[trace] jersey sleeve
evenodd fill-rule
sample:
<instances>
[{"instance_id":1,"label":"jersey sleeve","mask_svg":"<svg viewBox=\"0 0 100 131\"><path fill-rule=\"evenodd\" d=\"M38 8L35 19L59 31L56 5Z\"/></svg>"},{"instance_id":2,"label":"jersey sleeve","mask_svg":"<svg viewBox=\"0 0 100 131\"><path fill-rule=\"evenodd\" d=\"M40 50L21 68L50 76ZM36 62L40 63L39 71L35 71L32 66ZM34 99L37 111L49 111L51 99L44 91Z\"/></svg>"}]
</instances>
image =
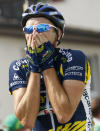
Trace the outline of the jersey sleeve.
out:
<instances>
[{"instance_id":1,"label":"jersey sleeve","mask_svg":"<svg viewBox=\"0 0 100 131\"><path fill-rule=\"evenodd\" d=\"M27 80L25 70L24 71L22 67L21 69L21 65L20 61L15 61L12 63L11 64L9 68L9 92L11 95L13 91L18 88L25 88L27 85Z\"/></svg>"},{"instance_id":2,"label":"jersey sleeve","mask_svg":"<svg viewBox=\"0 0 100 131\"><path fill-rule=\"evenodd\" d=\"M87 82L90 78L91 74L89 61L88 60L84 53L80 51L76 50L72 51L74 52L70 52L71 55L70 56L69 61L68 58L66 63L61 64L60 69L61 75L62 73L63 80L71 80L69 79L74 80L78 80L83 81L86 85L87 83Z\"/></svg>"}]
</instances>

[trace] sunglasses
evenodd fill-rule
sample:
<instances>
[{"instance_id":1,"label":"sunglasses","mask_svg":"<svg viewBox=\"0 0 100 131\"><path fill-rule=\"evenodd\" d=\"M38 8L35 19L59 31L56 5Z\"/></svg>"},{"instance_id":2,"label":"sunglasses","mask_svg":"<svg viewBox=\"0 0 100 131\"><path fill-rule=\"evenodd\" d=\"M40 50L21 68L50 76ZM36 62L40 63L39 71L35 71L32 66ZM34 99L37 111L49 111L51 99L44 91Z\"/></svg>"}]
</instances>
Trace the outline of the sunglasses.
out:
<instances>
[{"instance_id":1,"label":"sunglasses","mask_svg":"<svg viewBox=\"0 0 100 131\"><path fill-rule=\"evenodd\" d=\"M51 27L55 28L56 31L58 29L54 26L50 24L39 24L35 26L29 25L31 26L25 26L23 29L24 33L27 34L32 34L34 32L34 28L38 33L49 31L51 28Z\"/></svg>"}]
</instances>

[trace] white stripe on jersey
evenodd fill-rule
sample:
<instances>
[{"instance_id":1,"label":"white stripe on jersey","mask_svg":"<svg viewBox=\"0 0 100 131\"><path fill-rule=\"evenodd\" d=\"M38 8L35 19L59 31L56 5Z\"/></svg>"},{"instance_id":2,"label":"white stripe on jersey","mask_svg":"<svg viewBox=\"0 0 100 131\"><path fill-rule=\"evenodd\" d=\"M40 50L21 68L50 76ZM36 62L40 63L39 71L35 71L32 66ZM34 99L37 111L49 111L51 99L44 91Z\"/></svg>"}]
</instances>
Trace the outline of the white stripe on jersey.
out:
<instances>
[{"instance_id":1,"label":"white stripe on jersey","mask_svg":"<svg viewBox=\"0 0 100 131\"><path fill-rule=\"evenodd\" d=\"M91 102L90 92L90 88L91 76L87 83L83 94L81 99L85 110L87 119L86 120L86 131L91 131L91 120L92 122L91 118L92 120L91 116L92 118L91 110L91 106L90 102Z\"/></svg>"}]
</instances>

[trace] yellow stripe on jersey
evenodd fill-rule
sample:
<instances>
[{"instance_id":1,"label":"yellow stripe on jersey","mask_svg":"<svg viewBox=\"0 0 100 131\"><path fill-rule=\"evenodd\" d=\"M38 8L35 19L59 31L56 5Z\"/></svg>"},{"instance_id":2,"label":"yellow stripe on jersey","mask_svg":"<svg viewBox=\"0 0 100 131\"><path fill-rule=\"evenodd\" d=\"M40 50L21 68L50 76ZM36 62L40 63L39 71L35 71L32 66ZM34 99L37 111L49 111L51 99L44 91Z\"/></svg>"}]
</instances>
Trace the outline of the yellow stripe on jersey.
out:
<instances>
[{"instance_id":1,"label":"yellow stripe on jersey","mask_svg":"<svg viewBox=\"0 0 100 131\"><path fill-rule=\"evenodd\" d=\"M86 131L86 125L83 126L83 127L78 130L79 131Z\"/></svg>"},{"instance_id":2,"label":"yellow stripe on jersey","mask_svg":"<svg viewBox=\"0 0 100 131\"><path fill-rule=\"evenodd\" d=\"M79 122L81 123L76 126L74 126L76 127L71 130L69 131L79 131L79 129L84 126L84 127L86 130L86 121L81 121L83 122ZM80 130L80 131L84 131L84 130Z\"/></svg>"},{"instance_id":3,"label":"yellow stripe on jersey","mask_svg":"<svg viewBox=\"0 0 100 131\"><path fill-rule=\"evenodd\" d=\"M63 126L59 126L57 129L57 131L60 131L61 130Z\"/></svg>"},{"instance_id":4,"label":"yellow stripe on jersey","mask_svg":"<svg viewBox=\"0 0 100 131\"><path fill-rule=\"evenodd\" d=\"M82 121L77 121L68 129L71 130L74 126L75 128L77 124L78 126L81 122Z\"/></svg>"},{"instance_id":5,"label":"yellow stripe on jersey","mask_svg":"<svg viewBox=\"0 0 100 131\"><path fill-rule=\"evenodd\" d=\"M88 61L88 77L90 80L91 72L90 63Z\"/></svg>"},{"instance_id":6,"label":"yellow stripe on jersey","mask_svg":"<svg viewBox=\"0 0 100 131\"><path fill-rule=\"evenodd\" d=\"M85 65L85 81L84 81L86 85L88 83L86 82L90 79L91 73L90 64L88 60L86 60Z\"/></svg>"},{"instance_id":7,"label":"yellow stripe on jersey","mask_svg":"<svg viewBox=\"0 0 100 131\"><path fill-rule=\"evenodd\" d=\"M66 124L64 128L63 127L61 131L67 131L68 130L69 131L69 127L71 126L71 123L67 123L69 124ZM59 131L60 131L60 130L59 129Z\"/></svg>"},{"instance_id":8,"label":"yellow stripe on jersey","mask_svg":"<svg viewBox=\"0 0 100 131\"><path fill-rule=\"evenodd\" d=\"M83 121L77 121L72 124L72 123L65 124L64 128L62 125L61 125L57 127L56 131L85 131L86 129L86 121L85 120ZM53 131L53 129L49 129L48 131Z\"/></svg>"},{"instance_id":9,"label":"yellow stripe on jersey","mask_svg":"<svg viewBox=\"0 0 100 131\"><path fill-rule=\"evenodd\" d=\"M12 95L12 94L9 90L9 94Z\"/></svg>"},{"instance_id":10,"label":"yellow stripe on jersey","mask_svg":"<svg viewBox=\"0 0 100 131\"><path fill-rule=\"evenodd\" d=\"M61 63L60 68L60 73L63 77L63 67Z\"/></svg>"}]
</instances>

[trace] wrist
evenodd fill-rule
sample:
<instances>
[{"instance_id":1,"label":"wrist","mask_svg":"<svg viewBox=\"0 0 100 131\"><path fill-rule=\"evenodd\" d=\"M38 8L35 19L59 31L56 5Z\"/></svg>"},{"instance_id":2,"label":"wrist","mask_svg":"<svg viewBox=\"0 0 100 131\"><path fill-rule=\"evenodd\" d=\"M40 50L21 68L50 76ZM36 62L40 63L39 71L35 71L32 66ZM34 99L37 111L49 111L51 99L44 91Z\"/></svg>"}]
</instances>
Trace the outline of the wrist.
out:
<instances>
[{"instance_id":1,"label":"wrist","mask_svg":"<svg viewBox=\"0 0 100 131\"><path fill-rule=\"evenodd\" d=\"M35 78L40 78L40 73L32 72L30 72L30 76L33 76L31 77L35 76Z\"/></svg>"},{"instance_id":2,"label":"wrist","mask_svg":"<svg viewBox=\"0 0 100 131\"><path fill-rule=\"evenodd\" d=\"M35 71L31 71L30 69L30 73L37 74L41 74L41 72L36 71L38 72Z\"/></svg>"},{"instance_id":3,"label":"wrist","mask_svg":"<svg viewBox=\"0 0 100 131\"><path fill-rule=\"evenodd\" d=\"M49 75L47 74L52 75L55 70L55 68L53 67L51 68L46 69L43 71L43 75Z\"/></svg>"},{"instance_id":4,"label":"wrist","mask_svg":"<svg viewBox=\"0 0 100 131\"><path fill-rule=\"evenodd\" d=\"M40 64L41 69L41 73L42 72L46 71L55 67L54 66L52 63L52 65L46 66L41 66Z\"/></svg>"},{"instance_id":5,"label":"wrist","mask_svg":"<svg viewBox=\"0 0 100 131\"><path fill-rule=\"evenodd\" d=\"M41 72L40 68L35 66L30 63L29 62L28 69L29 71L33 73L40 73Z\"/></svg>"}]
</instances>

